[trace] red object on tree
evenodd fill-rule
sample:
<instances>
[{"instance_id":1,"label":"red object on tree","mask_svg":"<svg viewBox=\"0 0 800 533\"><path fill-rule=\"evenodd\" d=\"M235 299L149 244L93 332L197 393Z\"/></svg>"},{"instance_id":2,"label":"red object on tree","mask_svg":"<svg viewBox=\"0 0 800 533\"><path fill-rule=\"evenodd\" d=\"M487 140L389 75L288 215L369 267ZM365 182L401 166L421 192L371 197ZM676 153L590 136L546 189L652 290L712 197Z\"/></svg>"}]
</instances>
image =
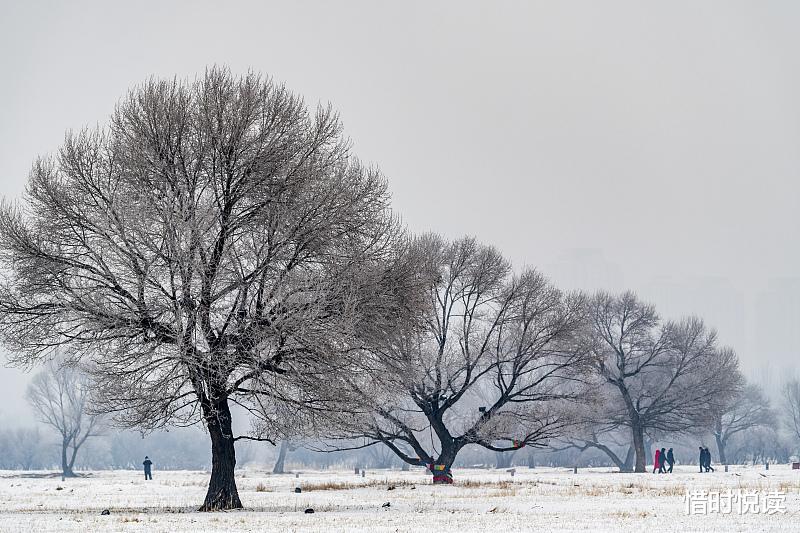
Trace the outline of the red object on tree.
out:
<instances>
[{"instance_id":1,"label":"red object on tree","mask_svg":"<svg viewBox=\"0 0 800 533\"><path fill-rule=\"evenodd\" d=\"M443 473L439 474L433 474L433 484L453 484L453 479L452 475L448 472Z\"/></svg>"}]
</instances>

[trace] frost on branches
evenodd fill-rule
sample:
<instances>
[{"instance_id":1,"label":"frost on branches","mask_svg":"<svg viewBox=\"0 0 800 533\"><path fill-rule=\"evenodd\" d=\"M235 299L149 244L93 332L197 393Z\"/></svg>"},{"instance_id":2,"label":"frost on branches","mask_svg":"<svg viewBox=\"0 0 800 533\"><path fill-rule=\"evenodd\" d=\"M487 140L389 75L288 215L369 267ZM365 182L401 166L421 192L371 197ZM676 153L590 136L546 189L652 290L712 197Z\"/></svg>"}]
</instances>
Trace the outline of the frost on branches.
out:
<instances>
[{"instance_id":1,"label":"frost on branches","mask_svg":"<svg viewBox=\"0 0 800 533\"><path fill-rule=\"evenodd\" d=\"M252 74L239 78L215 67L194 82L151 80L135 88L119 103L106 128L69 133L57 154L34 163L24 200L0 210L0 260L5 273L0 290L0 331L17 364L31 364L51 357L59 346L72 361L80 361L92 373L94 409L111 414L116 423L149 430L167 425L203 422L212 444L212 475L202 510L241 508L234 476L236 439L254 437L232 433L231 404L242 406L258 416L264 403L302 398L295 409L329 401L332 395L319 385L327 369L342 367L358 348L391 329L414 309L413 289L417 268L407 262L402 229L389 211L387 185L378 169L365 167L352 156L337 115L324 106L311 113L300 98L271 81ZM281 398L285 380L292 382L293 398Z\"/></svg>"}]
</instances>

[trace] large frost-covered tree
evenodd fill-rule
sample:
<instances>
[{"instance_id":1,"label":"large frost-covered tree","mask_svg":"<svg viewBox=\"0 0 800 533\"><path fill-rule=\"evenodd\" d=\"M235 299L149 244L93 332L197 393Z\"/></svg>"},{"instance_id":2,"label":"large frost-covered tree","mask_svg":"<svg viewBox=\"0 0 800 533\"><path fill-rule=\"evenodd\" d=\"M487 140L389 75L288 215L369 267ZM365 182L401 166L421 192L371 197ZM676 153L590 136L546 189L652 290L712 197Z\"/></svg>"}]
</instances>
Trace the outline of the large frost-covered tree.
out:
<instances>
[{"instance_id":1,"label":"large frost-covered tree","mask_svg":"<svg viewBox=\"0 0 800 533\"><path fill-rule=\"evenodd\" d=\"M496 452L511 451L526 446L541 446L571 422L570 404L581 396L580 376L586 370L587 354L579 335L584 319L585 300L580 295L564 294L533 269L514 275L509 264L494 247L482 245L470 237L447 243L436 236L425 236L416 243L429 262L424 277L429 280L427 306L417 327L399 329L387 338L382 351L373 353L372 365L363 375L374 375L375 379L354 381L352 387L362 394L361 404L370 406L372 411L355 421L352 434L360 434L369 442L385 444L406 463L431 467L435 481L450 481L452 466L461 448L474 444Z\"/></svg>"},{"instance_id":2,"label":"large frost-covered tree","mask_svg":"<svg viewBox=\"0 0 800 533\"><path fill-rule=\"evenodd\" d=\"M618 295L599 293L590 300L589 310L594 368L601 401L589 416L584 417L584 425L592 428L591 435L607 433L617 428L628 428L635 457L634 471L644 473L646 466L645 435L690 432L710 427L715 414L732 399L739 387L738 359L732 351L718 346L716 334L698 318L689 318L674 322L662 322L653 306L642 302L631 292ZM583 438L589 444L592 438Z\"/></svg>"},{"instance_id":3,"label":"large frost-covered tree","mask_svg":"<svg viewBox=\"0 0 800 533\"><path fill-rule=\"evenodd\" d=\"M309 111L303 101L282 86L252 73L238 78L221 68L213 68L193 82L151 80L135 88L118 105L107 128L70 133L56 156L38 159L32 169L24 199L0 210L0 261L5 274L0 287L0 332L16 363L29 364L50 357L58 347L92 372L95 409L112 414L117 423L149 430L171 424L203 423L211 438L212 472L203 510L241 508L235 481L235 440L254 436L233 434L231 407L235 403L257 414L280 400L297 402L291 409L316 408L336 395L324 394L326 370L347 367L347 359L372 339L391 329L411 310L418 269L402 261L405 240L396 218L390 213L386 181L377 169L364 166L353 157L337 116L328 106Z\"/></svg>"}]
</instances>

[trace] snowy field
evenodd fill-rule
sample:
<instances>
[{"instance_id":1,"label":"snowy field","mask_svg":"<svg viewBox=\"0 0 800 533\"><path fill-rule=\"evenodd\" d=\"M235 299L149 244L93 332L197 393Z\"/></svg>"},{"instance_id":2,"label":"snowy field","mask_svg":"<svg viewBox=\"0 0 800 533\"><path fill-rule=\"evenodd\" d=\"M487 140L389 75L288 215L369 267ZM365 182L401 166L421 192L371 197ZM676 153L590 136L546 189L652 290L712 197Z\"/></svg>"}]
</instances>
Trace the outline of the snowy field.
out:
<instances>
[{"instance_id":1,"label":"snowy field","mask_svg":"<svg viewBox=\"0 0 800 533\"><path fill-rule=\"evenodd\" d=\"M154 481L146 482L138 471L98 471L64 482L45 473L0 472L0 531L51 531L68 532L111 531L190 532L213 531L481 531L488 532L535 531L617 531L630 532L715 531L719 532L800 531L800 472L775 464L766 472L763 467L731 467L729 473L698 474L693 467L678 467L673 475L619 474L602 469L581 469L576 476L568 469L518 468L513 478L505 470L455 470L455 485L433 487L424 471L369 471L364 479L350 471L301 471L296 474L275 475L247 468L238 472L238 487L245 511L210 513L195 513L205 494L209 474L202 472L154 471ZM687 516L686 490L785 492L785 514L719 513ZM314 514L304 514L306 507L315 509ZM102 509L110 509L110 515L100 515ZM300 494L293 493L296 486L303 488Z\"/></svg>"}]
</instances>

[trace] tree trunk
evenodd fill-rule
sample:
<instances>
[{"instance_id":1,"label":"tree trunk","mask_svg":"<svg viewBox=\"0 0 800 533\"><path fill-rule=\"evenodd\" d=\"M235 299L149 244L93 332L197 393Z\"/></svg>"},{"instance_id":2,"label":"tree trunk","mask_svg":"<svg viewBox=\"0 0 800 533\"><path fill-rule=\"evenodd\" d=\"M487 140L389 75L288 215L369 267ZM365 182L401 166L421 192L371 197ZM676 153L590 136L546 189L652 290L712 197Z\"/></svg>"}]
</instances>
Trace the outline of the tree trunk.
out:
<instances>
[{"instance_id":1,"label":"tree trunk","mask_svg":"<svg viewBox=\"0 0 800 533\"><path fill-rule=\"evenodd\" d=\"M284 440L281 443L278 456L272 471L273 474L283 474L284 472L285 459L288 451L288 441Z\"/></svg>"},{"instance_id":2,"label":"tree trunk","mask_svg":"<svg viewBox=\"0 0 800 533\"><path fill-rule=\"evenodd\" d=\"M633 443L635 451L635 465L634 472L638 473L642 473L646 472L647 458L645 449L643 429L640 424L632 424L631 429L632 431Z\"/></svg>"},{"instance_id":3,"label":"tree trunk","mask_svg":"<svg viewBox=\"0 0 800 533\"><path fill-rule=\"evenodd\" d=\"M618 382L618 387L625 403L628 415L630 419L633 444L635 453L635 465L634 472L638 473L642 473L646 472L647 458L647 453L645 449L644 434L644 429L641 423L640 415L638 409L624 383Z\"/></svg>"},{"instance_id":4,"label":"tree trunk","mask_svg":"<svg viewBox=\"0 0 800 533\"><path fill-rule=\"evenodd\" d=\"M455 460L458 450L454 448L447 448L443 447L442 452L432 467L433 484L453 484L453 477L451 471L451 467Z\"/></svg>"},{"instance_id":5,"label":"tree trunk","mask_svg":"<svg viewBox=\"0 0 800 533\"><path fill-rule=\"evenodd\" d=\"M632 470L631 466L633 453L633 448L629 446L624 463L616 453L607 446L595 441L592 445L605 453L612 461L619 470L621 472L631 472Z\"/></svg>"},{"instance_id":6,"label":"tree trunk","mask_svg":"<svg viewBox=\"0 0 800 533\"><path fill-rule=\"evenodd\" d=\"M63 477L76 477L76 476L72 468L72 464L68 461L68 439L62 439L62 469Z\"/></svg>"},{"instance_id":7,"label":"tree trunk","mask_svg":"<svg viewBox=\"0 0 800 533\"><path fill-rule=\"evenodd\" d=\"M204 414L212 445L212 472L206 497L200 511L212 511L242 508L237 489L234 470L236 465L234 441L231 424L231 414L226 397L215 403L214 409L210 409Z\"/></svg>"},{"instance_id":8,"label":"tree trunk","mask_svg":"<svg viewBox=\"0 0 800 533\"><path fill-rule=\"evenodd\" d=\"M715 438L718 451L719 458L719 462L724 465L727 464L727 459L725 453L725 444L718 433L715 433Z\"/></svg>"},{"instance_id":9,"label":"tree trunk","mask_svg":"<svg viewBox=\"0 0 800 533\"><path fill-rule=\"evenodd\" d=\"M74 473L74 465L79 447L82 442L79 442L76 437L73 440L73 447L68 464L69 471Z\"/></svg>"},{"instance_id":10,"label":"tree trunk","mask_svg":"<svg viewBox=\"0 0 800 533\"><path fill-rule=\"evenodd\" d=\"M646 435L644 437L644 446L645 466L647 466L649 461L654 459L654 451L653 447L656 443Z\"/></svg>"},{"instance_id":11,"label":"tree trunk","mask_svg":"<svg viewBox=\"0 0 800 533\"><path fill-rule=\"evenodd\" d=\"M633 446L629 446L626 455L625 461L621 472L633 472L633 464L635 452Z\"/></svg>"},{"instance_id":12,"label":"tree trunk","mask_svg":"<svg viewBox=\"0 0 800 533\"><path fill-rule=\"evenodd\" d=\"M433 484L453 484L453 478L451 468L452 465L439 461L433 465L432 477L433 479Z\"/></svg>"}]
</instances>

